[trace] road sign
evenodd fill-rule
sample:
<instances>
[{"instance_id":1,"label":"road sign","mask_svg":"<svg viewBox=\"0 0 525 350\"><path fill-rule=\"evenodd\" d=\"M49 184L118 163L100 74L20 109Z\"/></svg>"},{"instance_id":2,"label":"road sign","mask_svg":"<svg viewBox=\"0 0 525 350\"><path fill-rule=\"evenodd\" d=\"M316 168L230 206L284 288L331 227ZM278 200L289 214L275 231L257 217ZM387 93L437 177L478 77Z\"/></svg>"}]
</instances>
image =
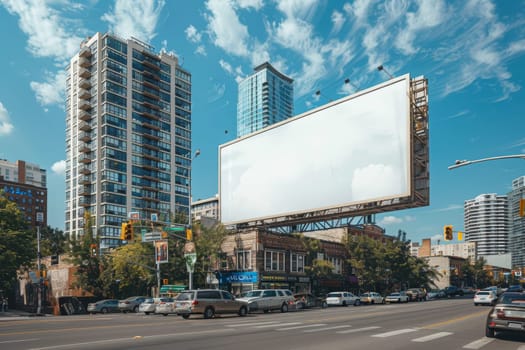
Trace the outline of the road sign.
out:
<instances>
[{"instance_id":1,"label":"road sign","mask_svg":"<svg viewBox=\"0 0 525 350\"><path fill-rule=\"evenodd\" d=\"M174 226L170 227L165 227L164 230L168 231L181 232L185 232L186 227L184 226Z\"/></svg>"},{"instance_id":2,"label":"road sign","mask_svg":"<svg viewBox=\"0 0 525 350\"><path fill-rule=\"evenodd\" d=\"M153 232L149 232L143 233L142 237L142 241L145 242L151 242L163 239L160 231L155 231Z\"/></svg>"},{"instance_id":3,"label":"road sign","mask_svg":"<svg viewBox=\"0 0 525 350\"><path fill-rule=\"evenodd\" d=\"M158 220L158 215L156 213L152 213L150 216L150 220L153 222L159 221Z\"/></svg>"}]
</instances>

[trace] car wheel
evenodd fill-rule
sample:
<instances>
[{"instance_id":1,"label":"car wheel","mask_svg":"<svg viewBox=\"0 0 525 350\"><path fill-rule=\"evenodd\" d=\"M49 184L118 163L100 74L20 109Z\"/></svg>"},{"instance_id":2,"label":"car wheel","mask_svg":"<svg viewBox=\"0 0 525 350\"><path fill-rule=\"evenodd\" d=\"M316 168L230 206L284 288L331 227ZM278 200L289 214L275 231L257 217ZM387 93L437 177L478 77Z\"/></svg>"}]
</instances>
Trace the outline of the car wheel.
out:
<instances>
[{"instance_id":1,"label":"car wheel","mask_svg":"<svg viewBox=\"0 0 525 350\"><path fill-rule=\"evenodd\" d=\"M346 301L343 301L342 304L342 306L346 307L347 305Z\"/></svg>"},{"instance_id":2,"label":"car wheel","mask_svg":"<svg viewBox=\"0 0 525 350\"><path fill-rule=\"evenodd\" d=\"M268 313L269 311L269 309L264 309L263 311L264 313Z\"/></svg>"},{"instance_id":3,"label":"car wheel","mask_svg":"<svg viewBox=\"0 0 525 350\"><path fill-rule=\"evenodd\" d=\"M167 313L163 313L163 316L168 316L168 314Z\"/></svg>"},{"instance_id":4,"label":"car wheel","mask_svg":"<svg viewBox=\"0 0 525 350\"><path fill-rule=\"evenodd\" d=\"M494 338L495 336L495 330L494 328L486 327L485 336L489 338Z\"/></svg>"},{"instance_id":5,"label":"car wheel","mask_svg":"<svg viewBox=\"0 0 525 350\"><path fill-rule=\"evenodd\" d=\"M209 319L213 317L214 316L214 312L213 308L209 307L205 309L204 313L204 317L205 319Z\"/></svg>"},{"instance_id":6,"label":"car wheel","mask_svg":"<svg viewBox=\"0 0 525 350\"><path fill-rule=\"evenodd\" d=\"M478 303L474 303L475 307L476 306L480 305Z\"/></svg>"},{"instance_id":7,"label":"car wheel","mask_svg":"<svg viewBox=\"0 0 525 350\"><path fill-rule=\"evenodd\" d=\"M281 307L281 312L284 313L288 311L288 305L284 303L283 303Z\"/></svg>"},{"instance_id":8,"label":"car wheel","mask_svg":"<svg viewBox=\"0 0 525 350\"><path fill-rule=\"evenodd\" d=\"M101 313L105 314L108 313L108 309L106 308L102 308L101 311Z\"/></svg>"},{"instance_id":9,"label":"car wheel","mask_svg":"<svg viewBox=\"0 0 525 350\"><path fill-rule=\"evenodd\" d=\"M149 312L145 312L146 315L149 315L151 313Z\"/></svg>"},{"instance_id":10,"label":"car wheel","mask_svg":"<svg viewBox=\"0 0 525 350\"><path fill-rule=\"evenodd\" d=\"M375 300L372 299L371 302L372 305L375 304Z\"/></svg>"},{"instance_id":11,"label":"car wheel","mask_svg":"<svg viewBox=\"0 0 525 350\"><path fill-rule=\"evenodd\" d=\"M242 306L239 310L239 316L243 317L247 315L248 311L246 307L244 306Z\"/></svg>"},{"instance_id":12,"label":"car wheel","mask_svg":"<svg viewBox=\"0 0 525 350\"><path fill-rule=\"evenodd\" d=\"M190 318L190 314L183 314L182 317L184 319L189 319Z\"/></svg>"},{"instance_id":13,"label":"car wheel","mask_svg":"<svg viewBox=\"0 0 525 350\"><path fill-rule=\"evenodd\" d=\"M356 300L354 303L354 306L359 306L360 304L360 300Z\"/></svg>"},{"instance_id":14,"label":"car wheel","mask_svg":"<svg viewBox=\"0 0 525 350\"><path fill-rule=\"evenodd\" d=\"M323 301L321 307L323 308L327 308L328 306L327 302L325 301Z\"/></svg>"},{"instance_id":15,"label":"car wheel","mask_svg":"<svg viewBox=\"0 0 525 350\"><path fill-rule=\"evenodd\" d=\"M136 313L138 312L138 306L136 306L133 308L133 312Z\"/></svg>"}]
</instances>

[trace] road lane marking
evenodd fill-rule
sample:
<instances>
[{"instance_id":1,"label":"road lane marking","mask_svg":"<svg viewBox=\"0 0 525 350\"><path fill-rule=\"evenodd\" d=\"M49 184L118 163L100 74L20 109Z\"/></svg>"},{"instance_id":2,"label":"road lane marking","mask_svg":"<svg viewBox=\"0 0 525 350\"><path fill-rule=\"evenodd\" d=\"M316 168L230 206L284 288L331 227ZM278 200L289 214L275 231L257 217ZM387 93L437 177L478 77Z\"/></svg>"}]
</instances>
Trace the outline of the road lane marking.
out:
<instances>
[{"instance_id":1,"label":"road lane marking","mask_svg":"<svg viewBox=\"0 0 525 350\"><path fill-rule=\"evenodd\" d=\"M440 332L426 336L418 338L412 339L413 342L426 342L454 334L451 332Z\"/></svg>"},{"instance_id":2,"label":"road lane marking","mask_svg":"<svg viewBox=\"0 0 525 350\"><path fill-rule=\"evenodd\" d=\"M485 337L480 339L463 346L463 348L468 349L479 349L484 346L494 341L494 339Z\"/></svg>"},{"instance_id":3,"label":"road lane marking","mask_svg":"<svg viewBox=\"0 0 525 350\"><path fill-rule=\"evenodd\" d=\"M420 327L420 328L427 329L437 328L438 327L465 320L470 318L477 317L481 315L486 315L488 311L481 311L471 314L455 318L440 322L435 323Z\"/></svg>"},{"instance_id":4,"label":"road lane marking","mask_svg":"<svg viewBox=\"0 0 525 350\"><path fill-rule=\"evenodd\" d=\"M345 334L352 333L361 332L378 329L378 328L382 328L378 326L369 326L371 327L367 327L352 329L348 330L338 331L335 333L341 334Z\"/></svg>"},{"instance_id":5,"label":"road lane marking","mask_svg":"<svg viewBox=\"0 0 525 350\"><path fill-rule=\"evenodd\" d=\"M272 324L275 325L280 323L275 321L270 321L268 322L257 322L247 323L229 324L225 326L228 327L246 327L260 325Z\"/></svg>"},{"instance_id":6,"label":"road lane marking","mask_svg":"<svg viewBox=\"0 0 525 350\"><path fill-rule=\"evenodd\" d=\"M326 327L314 329L306 330L303 331L303 333L309 333L322 331L329 330L345 328L352 327L349 325L340 325L338 326Z\"/></svg>"},{"instance_id":7,"label":"road lane marking","mask_svg":"<svg viewBox=\"0 0 525 350\"><path fill-rule=\"evenodd\" d=\"M15 343L19 342L36 341L41 339L39 338L33 338L31 339L24 339L14 340L4 341L0 341L0 344Z\"/></svg>"},{"instance_id":8,"label":"road lane marking","mask_svg":"<svg viewBox=\"0 0 525 350\"><path fill-rule=\"evenodd\" d=\"M372 337L378 337L383 338L397 335L402 334L413 332L417 331L417 329L401 329L399 330L393 331L372 335Z\"/></svg>"},{"instance_id":9,"label":"road lane marking","mask_svg":"<svg viewBox=\"0 0 525 350\"><path fill-rule=\"evenodd\" d=\"M276 330L279 331L283 331L299 329L303 328L307 328L316 327L324 326L327 324L308 324L306 325L296 326L292 327L280 328Z\"/></svg>"},{"instance_id":10,"label":"road lane marking","mask_svg":"<svg viewBox=\"0 0 525 350\"><path fill-rule=\"evenodd\" d=\"M300 322L292 322L288 323L281 323L265 325L256 326L255 328L266 328L278 326L289 326L301 324Z\"/></svg>"}]
</instances>

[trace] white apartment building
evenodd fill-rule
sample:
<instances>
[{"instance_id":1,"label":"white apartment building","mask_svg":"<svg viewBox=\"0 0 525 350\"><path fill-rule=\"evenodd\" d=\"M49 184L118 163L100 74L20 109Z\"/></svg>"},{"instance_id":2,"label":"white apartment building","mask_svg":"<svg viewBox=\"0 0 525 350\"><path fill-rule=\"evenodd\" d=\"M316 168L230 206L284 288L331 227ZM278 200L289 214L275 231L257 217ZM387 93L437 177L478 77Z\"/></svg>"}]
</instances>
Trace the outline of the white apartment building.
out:
<instances>
[{"instance_id":1,"label":"white apartment building","mask_svg":"<svg viewBox=\"0 0 525 350\"><path fill-rule=\"evenodd\" d=\"M471 200L466 200L464 206L465 242L477 242L477 255L479 256L503 254L508 252L509 244L509 235L511 227L511 223L509 213L509 203L507 195L487 194L482 194Z\"/></svg>"},{"instance_id":2,"label":"white apartment building","mask_svg":"<svg viewBox=\"0 0 525 350\"><path fill-rule=\"evenodd\" d=\"M38 165L19 160L15 162L10 162L4 159L0 159L0 175L4 180L39 187L46 188L46 184L47 180L46 175L46 170L42 168Z\"/></svg>"},{"instance_id":3,"label":"white apartment building","mask_svg":"<svg viewBox=\"0 0 525 350\"><path fill-rule=\"evenodd\" d=\"M473 263L477 258L476 247L476 242L460 242L462 243L442 244L437 244L431 245L431 256L447 256L460 257L465 259L469 259Z\"/></svg>"},{"instance_id":4,"label":"white apartment building","mask_svg":"<svg viewBox=\"0 0 525 350\"><path fill-rule=\"evenodd\" d=\"M216 196L212 197L195 201L192 202L192 220L200 220L204 217L219 220L220 215L219 214L220 207L219 204L219 199L218 195L214 195Z\"/></svg>"},{"instance_id":5,"label":"white apartment building","mask_svg":"<svg viewBox=\"0 0 525 350\"><path fill-rule=\"evenodd\" d=\"M144 220L156 217L165 222L170 214L183 213L189 218L191 191L191 74L179 66L177 57L167 53L155 53L153 47L134 38L124 39L111 34L97 33L82 43L79 52L71 59L67 70L66 93L66 190L65 233L71 235L82 236L86 217L90 216L93 233L100 236L100 250L120 245L121 223L128 220L129 213L139 213L133 216Z\"/></svg>"}]
</instances>

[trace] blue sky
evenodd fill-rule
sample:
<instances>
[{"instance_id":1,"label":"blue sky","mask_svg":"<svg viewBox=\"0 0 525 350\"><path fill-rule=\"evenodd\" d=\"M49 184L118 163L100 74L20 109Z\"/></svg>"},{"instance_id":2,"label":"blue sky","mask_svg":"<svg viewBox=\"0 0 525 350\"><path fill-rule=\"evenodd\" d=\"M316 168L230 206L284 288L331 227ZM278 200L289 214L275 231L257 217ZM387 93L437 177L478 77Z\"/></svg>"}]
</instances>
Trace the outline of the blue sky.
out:
<instances>
[{"instance_id":1,"label":"blue sky","mask_svg":"<svg viewBox=\"0 0 525 350\"><path fill-rule=\"evenodd\" d=\"M236 132L237 82L251 73L256 65L268 61L282 72L294 79L296 115L335 99L389 79L376 69L381 64L394 76L410 73L413 77L423 75L429 80L430 157L430 206L378 215L378 223L395 236L400 228L412 241L441 236L443 225L452 224L455 230L463 230L463 202L483 193L507 194L513 179L525 175L525 162L519 159L485 162L451 170L447 168L457 159L473 159L525 153L525 1L464 0L460 1L423 0L372 1L284 0L132 1L0 0L0 28L2 47L0 58L0 157L13 162L19 159L38 164L48 171L48 223L63 230L64 205L65 113L64 109L65 65L78 49L81 41L94 33L110 31L124 37L134 36L153 45L157 51L164 50L175 53L192 76L193 148L202 152L194 161L192 189L194 199L209 198L218 192L218 145L234 139ZM353 84L343 84L347 77Z\"/></svg>"}]
</instances>

